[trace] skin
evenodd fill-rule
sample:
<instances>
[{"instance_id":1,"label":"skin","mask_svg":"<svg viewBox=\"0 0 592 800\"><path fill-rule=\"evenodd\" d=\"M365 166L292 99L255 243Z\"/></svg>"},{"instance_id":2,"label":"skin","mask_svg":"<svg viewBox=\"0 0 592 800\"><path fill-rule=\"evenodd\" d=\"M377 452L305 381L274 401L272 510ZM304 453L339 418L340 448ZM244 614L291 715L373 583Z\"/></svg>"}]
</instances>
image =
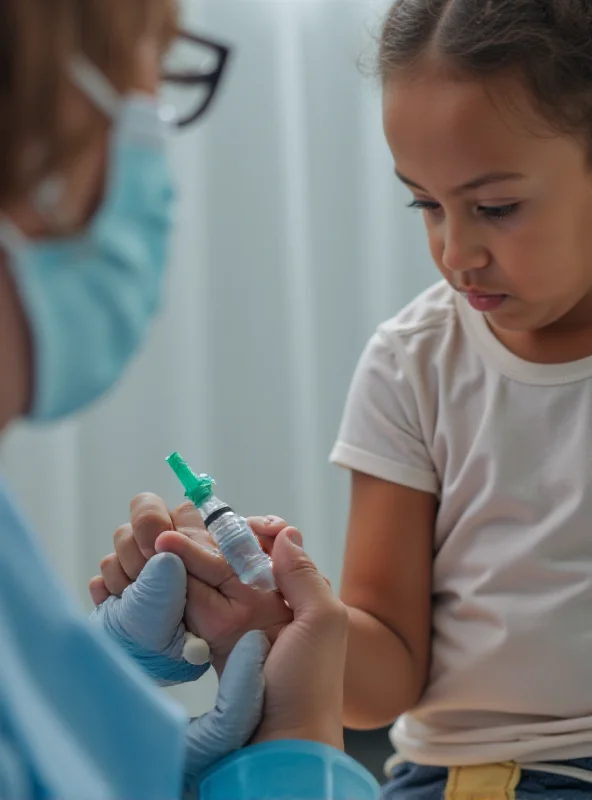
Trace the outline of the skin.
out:
<instances>
[{"instance_id":1,"label":"skin","mask_svg":"<svg viewBox=\"0 0 592 800\"><path fill-rule=\"evenodd\" d=\"M411 188L414 202L422 204L431 253L440 272L456 289L506 295L499 309L485 316L493 332L508 349L528 361L556 363L592 355L592 180L585 147L575 138L554 133L536 111L518 80L507 77L484 84L458 78L440 64L427 62L411 75L395 75L386 83L384 97L384 127L399 175ZM345 674L344 722L350 727L364 729L386 725L418 703L428 678L430 656L432 542L437 506L435 496L354 472L342 594L349 616L349 641ZM482 181L493 174L499 179Z\"/></svg>"},{"instance_id":2,"label":"skin","mask_svg":"<svg viewBox=\"0 0 592 800\"><path fill-rule=\"evenodd\" d=\"M410 74L395 74L386 82L384 94L384 128L400 179L410 187L413 203L422 207L432 257L440 273L455 289L507 295L501 307L485 316L494 335L512 352L527 360L544 363L567 362L592 355L592 181L585 145L574 137L554 133L536 111L520 82L510 76L497 77L485 84L456 75L432 57ZM437 506L435 497L355 472L341 597L350 609L350 630L346 672L345 723L362 728L384 724L416 706L428 677L429 663L432 542Z\"/></svg>"},{"instance_id":3,"label":"skin","mask_svg":"<svg viewBox=\"0 0 592 800\"><path fill-rule=\"evenodd\" d=\"M7 265L6 254L2 251L0 257L0 371L3 377L3 390L0 394L0 432L27 411L31 403L33 388L33 355L28 327ZM91 217L99 204L103 190L109 129L104 119L98 117L89 100L73 86L64 111L70 130L89 130L88 122L91 115L97 123L90 130L86 144L66 174L66 189L61 210L69 220L71 231L80 230ZM161 46L158 37L148 35L138 48L137 66L130 89L153 95L157 92ZM53 234L51 222L40 216L28 198L21 198L0 212L8 216L27 237L33 240Z\"/></svg>"},{"instance_id":4,"label":"skin","mask_svg":"<svg viewBox=\"0 0 592 800\"><path fill-rule=\"evenodd\" d=\"M291 738L316 740L342 749L342 683L347 635L347 612L302 549L302 536L276 517L251 520L266 549L274 554L274 571L281 593L264 594L242 584L229 568L205 530L196 509L186 504L171 515L161 500L153 495L143 495L132 502L130 523L116 532L114 555L103 560L101 576L91 582L91 595L99 604L111 593L120 594L138 575L147 560L157 552L169 551L181 556L188 570L188 603L186 613L188 628L209 641L218 673L222 671L232 648L246 630L264 629L274 644L265 666L267 691L264 719L254 741ZM74 130L80 127L89 131L88 139L66 175L66 189L59 215L69 221L68 230L54 230L51 220L41 218L27 198L22 198L2 210L30 240L51 235L64 235L82 229L93 215L103 196L109 127L84 96L73 87L64 108L65 117ZM29 409L33 388L33 354L29 329L4 254L0 252L0 372L4 384L0 396L0 432ZM162 49L163 5L137 49L137 68L129 89L154 95L158 87Z\"/></svg>"},{"instance_id":5,"label":"skin","mask_svg":"<svg viewBox=\"0 0 592 800\"><path fill-rule=\"evenodd\" d=\"M456 288L474 287L487 293L502 293L508 296L499 309L487 315L488 324L502 343L518 356L537 362L566 362L592 355L592 178L585 144L575 137L556 133L534 108L528 93L517 78L510 76L492 78L486 83L455 76L435 59L410 75L395 75L386 83L383 103L385 133L395 161L397 174L409 185L415 201L425 208L423 212L432 257L441 274ZM460 189L491 173L508 173L522 176Z\"/></svg>"},{"instance_id":6,"label":"skin","mask_svg":"<svg viewBox=\"0 0 592 800\"><path fill-rule=\"evenodd\" d=\"M272 556L279 593L263 593L241 583L224 559L203 525L201 517L192 504L186 503L170 513L161 498L152 494L141 494L131 502L130 522L118 529L114 535L115 551L101 563L101 574L90 582L91 595L97 606L111 595L119 596L138 576L149 558L160 552L173 552L183 560L188 574L188 586L185 624L190 631L209 642L215 670L220 676L233 646L248 630L265 630L273 646L265 666L266 686L266 703L263 721L253 740L257 742L289 738L319 741L343 749L343 679L347 641L348 618L345 606L337 600L328 583L319 573L301 548L303 536L278 517L257 517L248 520L264 548ZM286 540L291 540L298 548L289 548Z\"/></svg>"},{"instance_id":7,"label":"skin","mask_svg":"<svg viewBox=\"0 0 592 800\"><path fill-rule=\"evenodd\" d=\"M114 552L101 561L101 575L91 580L89 587L94 602L97 606L110 595L119 596L139 575L149 558L159 552L173 552L183 560L188 570L188 590L185 622L188 629L195 635L205 639L210 646L213 664L218 674L222 673L231 650L245 632L255 629L265 630L271 641L275 641L281 628L292 620L292 614L278 593L263 593L241 583L222 556L205 528L200 514L191 503L185 503L173 512L169 511L161 498L153 494L143 494L133 499L130 508L130 522L118 529L114 536ZM271 553L275 539L282 530L293 531L279 517L250 518L250 524L262 542L266 551Z\"/></svg>"}]
</instances>

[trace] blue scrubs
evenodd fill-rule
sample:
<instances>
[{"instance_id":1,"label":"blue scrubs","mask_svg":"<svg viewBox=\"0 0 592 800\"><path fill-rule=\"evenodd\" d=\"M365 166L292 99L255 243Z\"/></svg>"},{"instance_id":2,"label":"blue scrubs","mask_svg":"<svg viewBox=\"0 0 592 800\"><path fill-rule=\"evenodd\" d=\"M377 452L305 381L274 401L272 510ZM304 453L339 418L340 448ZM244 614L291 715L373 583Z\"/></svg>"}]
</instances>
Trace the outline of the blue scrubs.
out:
<instances>
[{"instance_id":1,"label":"blue scrubs","mask_svg":"<svg viewBox=\"0 0 592 800\"><path fill-rule=\"evenodd\" d=\"M55 578L39 546L0 481L0 800L178 800L184 792L183 775L187 719L181 708L158 690L133 662L80 614ZM279 800L373 800L378 794L378 785L365 769L338 750L310 742L273 742L244 749L216 765L202 780L199 796L207 800L259 800L267 796ZM197 787L189 791L195 796Z\"/></svg>"},{"instance_id":2,"label":"blue scrubs","mask_svg":"<svg viewBox=\"0 0 592 800\"><path fill-rule=\"evenodd\" d=\"M177 800L181 796L187 719L182 710L154 686L134 664L80 614L54 576L40 548L0 482L0 798L53 798L79 800Z\"/></svg>"}]
</instances>

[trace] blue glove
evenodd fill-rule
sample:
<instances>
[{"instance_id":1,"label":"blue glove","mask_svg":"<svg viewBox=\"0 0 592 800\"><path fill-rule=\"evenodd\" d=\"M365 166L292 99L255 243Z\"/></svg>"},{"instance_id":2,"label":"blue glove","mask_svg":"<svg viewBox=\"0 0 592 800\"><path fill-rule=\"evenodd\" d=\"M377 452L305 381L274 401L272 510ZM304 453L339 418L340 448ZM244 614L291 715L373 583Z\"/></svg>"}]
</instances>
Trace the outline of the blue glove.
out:
<instances>
[{"instance_id":1,"label":"blue glove","mask_svg":"<svg viewBox=\"0 0 592 800\"><path fill-rule=\"evenodd\" d=\"M186 601L187 575L182 561L174 554L164 553L155 556L149 560L135 583L128 586L121 597L111 596L92 613L90 622L100 625L114 642L123 649L154 679L161 685L165 686L197 680L208 670L210 665L196 666L188 663L183 656L186 629L183 620Z\"/></svg>"},{"instance_id":2,"label":"blue glove","mask_svg":"<svg viewBox=\"0 0 592 800\"><path fill-rule=\"evenodd\" d=\"M270 647L266 635L259 631L250 631L240 640L231 653L221 678L215 707L211 712L190 721L187 732L186 789L189 797L195 798L201 775L216 762L247 744L253 735L262 717L264 697L264 678L263 669Z\"/></svg>"},{"instance_id":3,"label":"blue glove","mask_svg":"<svg viewBox=\"0 0 592 800\"><path fill-rule=\"evenodd\" d=\"M128 587L120 598L112 596L93 612L91 621L102 626L109 637L122 647L154 678L163 686L198 679L210 666L199 667L189 664L183 657L186 630L183 621L186 598L187 574L182 562L175 554L163 553L150 559L136 582ZM187 729L186 788L190 797L195 798L201 774L219 760L247 744L261 720L264 696L263 668L269 649L269 643L264 633L252 630L241 639L230 654L221 678L215 708L208 713L190 721Z\"/></svg>"}]
</instances>

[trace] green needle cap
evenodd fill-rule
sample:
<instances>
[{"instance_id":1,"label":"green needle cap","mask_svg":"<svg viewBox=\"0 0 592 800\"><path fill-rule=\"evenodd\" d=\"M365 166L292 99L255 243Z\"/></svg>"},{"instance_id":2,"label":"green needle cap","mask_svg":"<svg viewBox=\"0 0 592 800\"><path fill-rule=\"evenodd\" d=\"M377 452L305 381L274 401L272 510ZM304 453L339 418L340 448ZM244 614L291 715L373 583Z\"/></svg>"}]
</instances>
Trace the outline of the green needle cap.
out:
<instances>
[{"instance_id":1,"label":"green needle cap","mask_svg":"<svg viewBox=\"0 0 592 800\"><path fill-rule=\"evenodd\" d=\"M179 453L176 452L167 458L167 462L173 470L185 489L185 496L193 502L196 507L201 507L207 500L213 496L213 487L216 483L211 477L205 474L196 475Z\"/></svg>"}]
</instances>

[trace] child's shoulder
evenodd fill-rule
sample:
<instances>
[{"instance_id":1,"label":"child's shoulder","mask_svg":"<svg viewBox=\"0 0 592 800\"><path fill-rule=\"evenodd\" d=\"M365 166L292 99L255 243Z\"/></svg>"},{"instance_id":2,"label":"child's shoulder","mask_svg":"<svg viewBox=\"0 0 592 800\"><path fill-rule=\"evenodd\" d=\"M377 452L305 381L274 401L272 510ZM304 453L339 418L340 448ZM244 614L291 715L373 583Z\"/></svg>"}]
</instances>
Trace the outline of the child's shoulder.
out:
<instances>
[{"instance_id":1,"label":"child's shoulder","mask_svg":"<svg viewBox=\"0 0 592 800\"><path fill-rule=\"evenodd\" d=\"M442 342L442 336L447 338L446 334L459 326L459 320L456 293L446 281L440 281L423 292L396 315L379 326L378 331L380 335L394 344L398 341L403 345L411 340L417 343L419 338L427 344L430 340Z\"/></svg>"}]
</instances>

